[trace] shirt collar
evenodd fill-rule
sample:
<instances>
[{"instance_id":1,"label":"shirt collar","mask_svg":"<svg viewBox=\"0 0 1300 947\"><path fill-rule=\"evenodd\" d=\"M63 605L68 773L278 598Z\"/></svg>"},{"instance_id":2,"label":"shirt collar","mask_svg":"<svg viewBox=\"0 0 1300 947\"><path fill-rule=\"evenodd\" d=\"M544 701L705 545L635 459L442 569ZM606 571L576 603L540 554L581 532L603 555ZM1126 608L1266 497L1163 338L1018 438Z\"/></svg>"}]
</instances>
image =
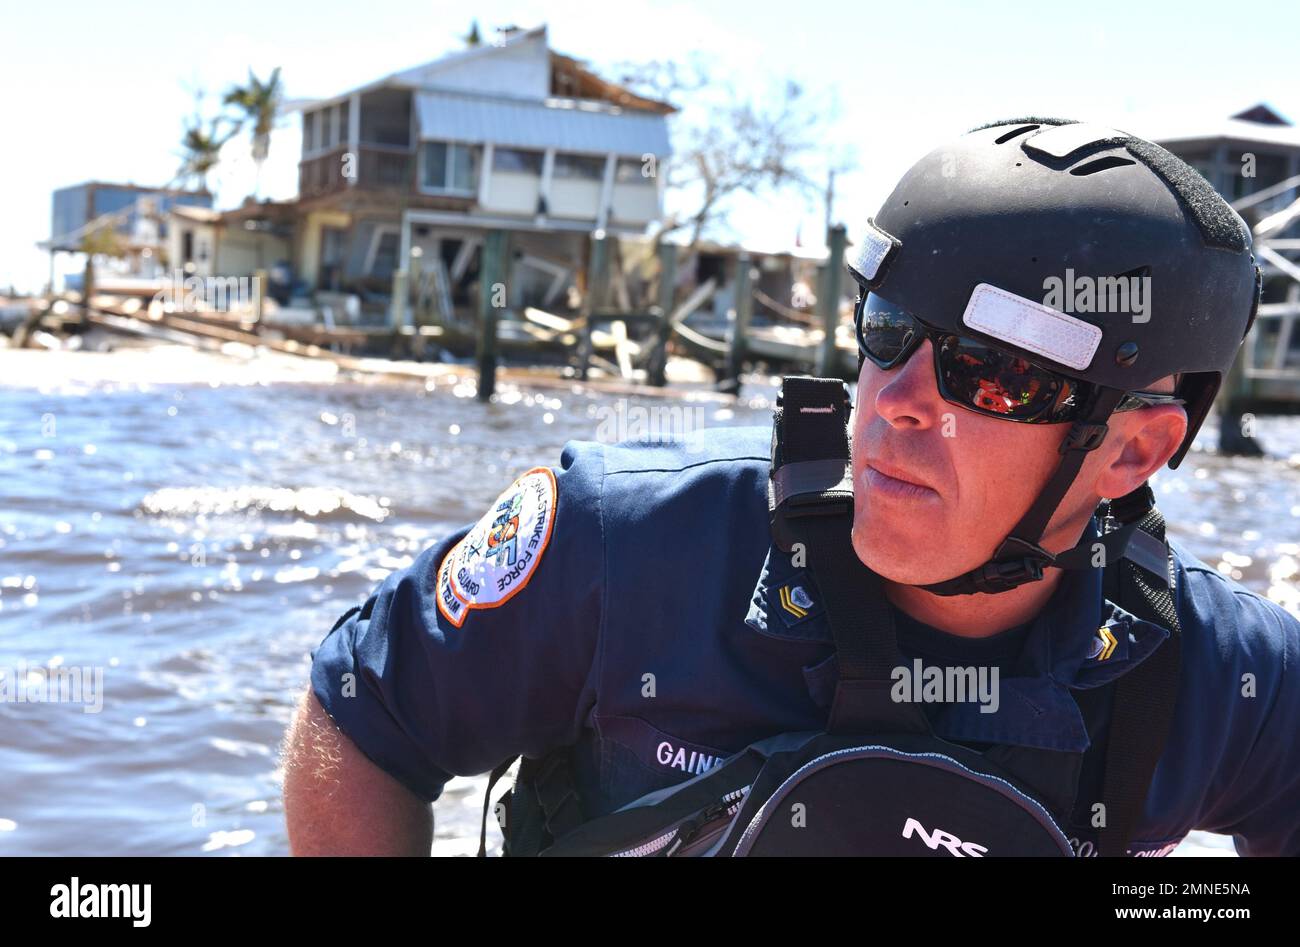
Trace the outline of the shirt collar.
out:
<instances>
[{"instance_id":1,"label":"shirt collar","mask_svg":"<svg viewBox=\"0 0 1300 947\"><path fill-rule=\"evenodd\" d=\"M1166 628L1140 619L1103 596L1103 569L1068 570L1044 609L1034 620L1014 669L1000 678L998 711L984 714L977 703L927 705L936 734L946 739L986 743L1001 743L1080 752L1090 744L1083 717L1070 691L1106 685L1140 663L1170 634ZM821 596L811 573L791 556L773 545L769 550L750 601L746 623L759 634L783 640L834 644ZM829 708L836 680L834 653L803 669L811 697L819 704ZM1093 539L1101 535L1096 516L1088 528Z\"/></svg>"}]
</instances>

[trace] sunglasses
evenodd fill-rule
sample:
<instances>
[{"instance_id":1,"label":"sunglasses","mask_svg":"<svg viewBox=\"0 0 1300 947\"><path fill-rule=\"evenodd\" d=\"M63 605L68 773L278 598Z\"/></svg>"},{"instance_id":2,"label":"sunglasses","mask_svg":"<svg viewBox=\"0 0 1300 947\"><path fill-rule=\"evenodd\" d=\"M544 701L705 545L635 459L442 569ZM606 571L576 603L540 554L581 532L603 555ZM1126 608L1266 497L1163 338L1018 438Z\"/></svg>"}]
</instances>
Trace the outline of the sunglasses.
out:
<instances>
[{"instance_id":1,"label":"sunglasses","mask_svg":"<svg viewBox=\"0 0 1300 947\"><path fill-rule=\"evenodd\" d=\"M872 292L858 297L854 315L859 354L885 371L902 364L928 338L932 344L938 392L948 402L985 415L1026 423L1059 423L1080 420L1097 387L1043 367L1019 355L927 325L909 313ZM1129 391L1114 410L1120 412L1160 404L1185 404L1184 400L1173 395Z\"/></svg>"}]
</instances>

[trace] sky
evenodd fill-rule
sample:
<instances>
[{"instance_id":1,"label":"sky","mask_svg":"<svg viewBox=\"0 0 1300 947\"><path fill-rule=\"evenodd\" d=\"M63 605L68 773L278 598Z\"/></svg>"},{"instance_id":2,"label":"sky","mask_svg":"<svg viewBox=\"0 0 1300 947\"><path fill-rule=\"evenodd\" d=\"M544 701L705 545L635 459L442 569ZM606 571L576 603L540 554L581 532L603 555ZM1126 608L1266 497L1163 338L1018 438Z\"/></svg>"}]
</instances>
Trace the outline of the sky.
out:
<instances>
[{"instance_id":1,"label":"sky","mask_svg":"<svg viewBox=\"0 0 1300 947\"><path fill-rule=\"evenodd\" d=\"M487 38L494 26L547 24L552 48L607 71L614 63L703 57L714 75L756 100L789 78L798 81L826 116L825 153L852 155L857 167L837 180L834 216L853 236L913 161L945 140L993 119L1045 114L1096 121L1147 137L1200 127L1264 100L1292 121L1300 121L1300 83L1295 68L1300 6L1291 1L1242 4L1097 0L1087 4L910 0L903 3L746 0L742 2L484 2L468 4L408 0L186 3L69 1L7 4L0 55L0 289L40 290L50 265L35 243L49 236L51 191L90 179L160 185L176 173L183 120L195 112L195 91L204 90L211 111L229 85L280 66L290 99L333 95L457 49L474 18ZM820 200L788 194L756 196L734 204L726 237L762 246L820 241L825 210ZM261 196L292 198L299 142L294 122L275 134ZM222 168L211 179L221 207L236 206L253 188L246 138L228 144Z\"/></svg>"}]
</instances>

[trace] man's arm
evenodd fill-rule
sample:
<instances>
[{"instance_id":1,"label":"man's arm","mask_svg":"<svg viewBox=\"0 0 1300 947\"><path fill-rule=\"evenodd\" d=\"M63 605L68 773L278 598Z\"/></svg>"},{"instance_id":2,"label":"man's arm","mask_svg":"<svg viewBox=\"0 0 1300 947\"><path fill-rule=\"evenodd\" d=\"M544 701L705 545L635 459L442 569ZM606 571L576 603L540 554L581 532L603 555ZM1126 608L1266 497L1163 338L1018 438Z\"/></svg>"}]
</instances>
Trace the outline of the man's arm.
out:
<instances>
[{"instance_id":1,"label":"man's arm","mask_svg":"<svg viewBox=\"0 0 1300 947\"><path fill-rule=\"evenodd\" d=\"M299 712L286 746L285 801L291 848L297 854L338 853L430 854L432 834L430 806L453 776L478 775L522 754L535 757L578 741L593 703L603 587L603 542L599 508L604 462L598 446L570 445L561 458L562 469L537 468L522 475L494 501L477 524L452 532L383 580L367 601L342 615L313 654L310 691ZM485 555L487 537L506 535L499 554ZM514 517L511 530L502 530L503 511Z\"/></svg>"},{"instance_id":2,"label":"man's arm","mask_svg":"<svg viewBox=\"0 0 1300 947\"><path fill-rule=\"evenodd\" d=\"M298 855L377 855L429 856L433 832L432 807L370 761L332 721L308 686L288 732L284 749L284 802L291 854Z\"/></svg>"}]
</instances>

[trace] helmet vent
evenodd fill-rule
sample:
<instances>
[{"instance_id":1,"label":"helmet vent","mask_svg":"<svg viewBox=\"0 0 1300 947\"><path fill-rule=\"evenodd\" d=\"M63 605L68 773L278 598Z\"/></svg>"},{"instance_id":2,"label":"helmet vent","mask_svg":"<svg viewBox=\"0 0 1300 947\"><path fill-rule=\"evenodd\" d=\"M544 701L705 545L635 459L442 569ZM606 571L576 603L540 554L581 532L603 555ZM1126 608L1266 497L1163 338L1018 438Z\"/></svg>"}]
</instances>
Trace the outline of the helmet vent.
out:
<instances>
[{"instance_id":1,"label":"helmet vent","mask_svg":"<svg viewBox=\"0 0 1300 947\"><path fill-rule=\"evenodd\" d=\"M1107 155L1087 162L1070 170L1070 174L1076 176L1085 176L1118 167L1136 165L1136 161L1116 155Z\"/></svg>"},{"instance_id":2,"label":"helmet vent","mask_svg":"<svg viewBox=\"0 0 1300 947\"><path fill-rule=\"evenodd\" d=\"M1028 124L1012 130L1002 135L995 140L995 144L1002 144L1024 134L1039 128L1039 124Z\"/></svg>"}]
</instances>

